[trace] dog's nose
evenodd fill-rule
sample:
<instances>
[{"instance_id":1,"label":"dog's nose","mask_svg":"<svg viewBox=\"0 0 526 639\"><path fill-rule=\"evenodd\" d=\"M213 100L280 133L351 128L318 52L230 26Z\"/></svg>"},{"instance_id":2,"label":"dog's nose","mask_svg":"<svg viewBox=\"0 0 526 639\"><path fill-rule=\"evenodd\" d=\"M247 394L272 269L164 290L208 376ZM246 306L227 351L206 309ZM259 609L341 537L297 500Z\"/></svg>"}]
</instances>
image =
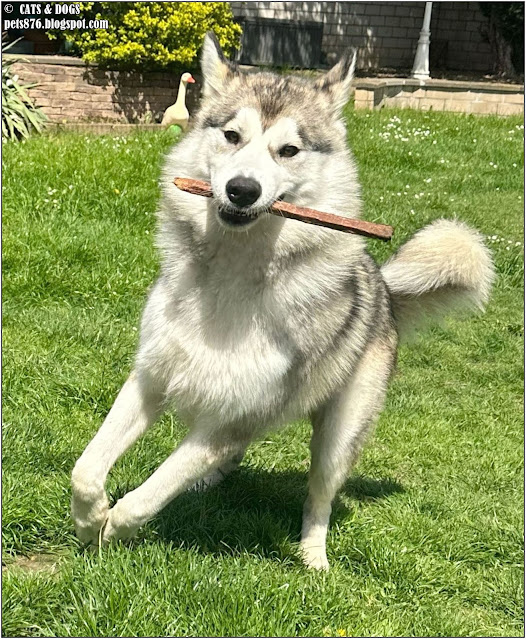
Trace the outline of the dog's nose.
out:
<instances>
[{"instance_id":1,"label":"dog's nose","mask_svg":"<svg viewBox=\"0 0 526 639\"><path fill-rule=\"evenodd\" d=\"M251 205L258 199L262 192L260 184L254 179L239 176L229 180L226 186L226 190L227 196L232 203L239 207L245 207Z\"/></svg>"}]
</instances>

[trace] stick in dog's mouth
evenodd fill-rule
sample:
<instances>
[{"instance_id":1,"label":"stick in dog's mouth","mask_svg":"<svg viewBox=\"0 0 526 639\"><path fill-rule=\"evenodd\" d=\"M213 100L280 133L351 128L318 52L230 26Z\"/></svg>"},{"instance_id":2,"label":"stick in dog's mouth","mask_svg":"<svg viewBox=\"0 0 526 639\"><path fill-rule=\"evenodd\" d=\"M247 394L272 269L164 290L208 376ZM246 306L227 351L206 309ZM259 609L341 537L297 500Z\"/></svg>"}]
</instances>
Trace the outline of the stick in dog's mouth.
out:
<instances>
[{"instance_id":1,"label":"stick in dog's mouth","mask_svg":"<svg viewBox=\"0 0 526 639\"><path fill-rule=\"evenodd\" d=\"M366 237L389 241L392 237L394 230L392 226L374 223L362 220L352 219L299 206L284 201L276 201L269 209L271 213L284 217L326 227L334 230L361 235ZM175 177L174 184L181 190L196 195L207 197L213 197L211 185L203 181L187 178Z\"/></svg>"}]
</instances>

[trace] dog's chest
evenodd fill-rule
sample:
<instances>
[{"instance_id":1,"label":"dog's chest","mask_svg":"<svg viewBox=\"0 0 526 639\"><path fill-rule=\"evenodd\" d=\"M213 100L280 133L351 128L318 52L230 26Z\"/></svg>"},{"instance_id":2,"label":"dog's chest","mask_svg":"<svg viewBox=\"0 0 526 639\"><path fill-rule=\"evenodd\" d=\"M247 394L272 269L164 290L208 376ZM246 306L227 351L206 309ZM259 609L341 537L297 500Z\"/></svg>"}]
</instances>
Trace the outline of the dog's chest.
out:
<instances>
[{"instance_id":1,"label":"dog's chest","mask_svg":"<svg viewBox=\"0 0 526 639\"><path fill-rule=\"evenodd\" d=\"M261 414L281 404L285 395L285 379L293 360L293 352L273 306L273 301L255 279L248 276L235 277L231 272L227 278L223 272L216 272L190 286L178 300L164 299L162 305L152 318L155 328L141 350L143 359L150 369L155 368L156 375L162 377L169 398L173 400L178 409L193 414L212 414L224 421L234 421L248 415Z\"/></svg>"}]
</instances>

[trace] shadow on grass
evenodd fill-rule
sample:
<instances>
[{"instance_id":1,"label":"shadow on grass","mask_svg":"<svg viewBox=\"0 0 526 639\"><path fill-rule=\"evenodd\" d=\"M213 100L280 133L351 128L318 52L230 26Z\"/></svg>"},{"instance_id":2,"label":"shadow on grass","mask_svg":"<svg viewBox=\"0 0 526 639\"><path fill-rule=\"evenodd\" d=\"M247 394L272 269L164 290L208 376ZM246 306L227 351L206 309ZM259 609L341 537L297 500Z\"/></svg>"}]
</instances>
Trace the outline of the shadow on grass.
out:
<instances>
[{"instance_id":1,"label":"shadow on grass","mask_svg":"<svg viewBox=\"0 0 526 639\"><path fill-rule=\"evenodd\" d=\"M266 557L285 559L293 554L292 545L299 542L303 504L307 495L307 472L289 471L283 472L258 470L243 468L230 476L221 484L203 493L190 491L178 497L150 524L160 538L170 542L179 547L195 549L206 554L236 555L247 552ZM348 480L340 492L360 502L367 502L385 498L392 494L405 492L398 482L387 478L378 480L359 475ZM333 511L332 522L341 521L349 511L341 500L337 498Z\"/></svg>"}]
</instances>

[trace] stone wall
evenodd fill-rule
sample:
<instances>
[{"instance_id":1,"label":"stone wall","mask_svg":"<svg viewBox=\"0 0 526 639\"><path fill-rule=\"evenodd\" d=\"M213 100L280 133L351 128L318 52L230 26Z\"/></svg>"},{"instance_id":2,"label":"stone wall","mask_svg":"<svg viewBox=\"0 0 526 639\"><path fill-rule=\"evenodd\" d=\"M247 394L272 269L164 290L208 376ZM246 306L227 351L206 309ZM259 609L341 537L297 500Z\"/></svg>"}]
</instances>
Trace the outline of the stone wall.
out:
<instances>
[{"instance_id":1,"label":"stone wall","mask_svg":"<svg viewBox=\"0 0 526 639\"><path fill-rule=\"evenodd\" d=\"M358 51L357 65L359 70L385 67L411 68L423 19L425 2L278 2L231 2L234 15L241 17L321 22L323 27L322 51L330 64L350 47L356 47ZM430 67L484 72L491 71L492 61L489 45L484 40L483 33L487 20L479 10L477 2L434 2L433 7L431 29Z\"/></svg>"},{"instance_id":2,"label":"stone wall","mask_svg":"<svg viewBox=\"0 0 526 639\"><path fill-rule=\"evenodd\" d=\"M150 122L159 118L168 106L174 103L178 94L179 75L164 73L151 73L145 74L128 72L106 71L87 65L79 59L62 56L25 56L25 62L20 61L13 65L14 72L18 74L22 84L35 83L39 85L28 90L29 95L51 120L55 122L67 121L120 122ZM196 110L200 93L200 83L188 85L187 103L190 113Z\"/></svg>"}]
</instances>

